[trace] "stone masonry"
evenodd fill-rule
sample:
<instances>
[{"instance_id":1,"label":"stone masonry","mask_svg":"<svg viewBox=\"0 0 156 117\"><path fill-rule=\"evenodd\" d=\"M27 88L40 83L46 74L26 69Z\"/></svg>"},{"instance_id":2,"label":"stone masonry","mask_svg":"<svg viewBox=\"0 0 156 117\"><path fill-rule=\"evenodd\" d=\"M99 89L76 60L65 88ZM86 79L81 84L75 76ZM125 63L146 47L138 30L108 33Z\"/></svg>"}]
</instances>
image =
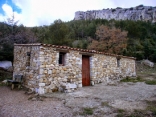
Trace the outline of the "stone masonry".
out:
<instances>
[{"instance_id":1,"label":"stone masonry","mask_svg":"<svg viewBox=\"0 0 156 117\"><path fill-rule=\"evenodd\" d=\"M18 75L16 74L23 75L24 77L24 86L40 94L49 93L51 93L57 91L71 92L75 90L77 88L82 87L82 55L89 55L90 67L90 79L91 85L93 85L102 82L107 82L128 76L136 76L135 65L135 58L131 57L122 56L100 52L93 50L87 50L75 48L72 48L64 46L58 46L47 44L42 44L38 43L36 44L15 44L14 47L14 64L13 62L14 70L13 75ZM60 64L59 63L59 53L61 52L65 52L64 65Z\"/></svg>"}]
</instances>

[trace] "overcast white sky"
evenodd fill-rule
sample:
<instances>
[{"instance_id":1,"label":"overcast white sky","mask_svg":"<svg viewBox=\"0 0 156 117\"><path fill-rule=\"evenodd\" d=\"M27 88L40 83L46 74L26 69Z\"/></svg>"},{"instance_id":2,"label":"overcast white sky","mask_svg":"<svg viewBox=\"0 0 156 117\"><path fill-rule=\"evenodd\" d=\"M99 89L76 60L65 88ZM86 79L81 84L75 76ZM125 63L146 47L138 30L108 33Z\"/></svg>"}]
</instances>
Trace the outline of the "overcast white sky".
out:
<instances>
[{"instance_id":1,"label":"overcast white sky","mask_svg":"<svg viewBox=\"0 0 156 117\"><path fill-rule=\"evenodd\" d=\"M139 5L142 4L145 6L156 6L156 0L0 0L1 6L0 6L2 10L0 12L0 21L4 21L5 20L13 14L13 10L14 8L14 13L16 20L19 20L19 24L22 24L26 26L35 26L48 25L52 23L53 23L53 21L57 19L61 19L63 21L69 21L74 19L75 12L78 11L97 10L99 10L109 8L113 8L120 7L125 8L134 7ZM12 1L12 5L11 3Z\"/></svg>"}]
</instances>

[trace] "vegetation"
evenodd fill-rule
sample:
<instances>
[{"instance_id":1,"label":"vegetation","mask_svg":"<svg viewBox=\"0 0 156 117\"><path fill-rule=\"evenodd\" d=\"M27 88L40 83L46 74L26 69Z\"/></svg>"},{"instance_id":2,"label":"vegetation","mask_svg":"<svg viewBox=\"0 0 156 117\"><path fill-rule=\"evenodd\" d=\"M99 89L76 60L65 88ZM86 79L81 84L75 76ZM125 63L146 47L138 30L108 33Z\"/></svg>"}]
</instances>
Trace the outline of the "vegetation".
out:
<instances>
[{"instance_id":1,"label":"vegetation","mask_svg":"<svg viewBox=\"0 0 156 117\"><path fill-rule=\"evenodd\" d=\"M13 59L13 44L16 43L29 43L36 42L36 38L37 39L34 34L30 29L23 26L24 25L16 26L17 25L13 26L3 23L0 23L0 60L8 60L12 61Z\"/></svg>"},{"instance_id":2,"label":"vegetation","mask_svg":"<svg viewBox=\"0 0 156 117\"><path fill-rule=\"evenodd\" d=\"M82 107L80 111L77 111L72 114L75 116L82 115L80 116L85 116L85 117L89 115L93 115L94 114L94 110L95 108L84 107L83 109Z\"/></svg>"},{"instance_id":3,"label":"vegetation","mask_svg":"<svg viewBox=\"0 0 156 117\"><path fill-rule=\"evenodd\" d=\"M82 115L92 115L93 113L93 108L83 108L83 112Z\"/></svg>"},{"instance_id":4,"label":"vegetation","mask_svg":"<svg viewBox=\"0 0 156 117\"><path fill-rule=\"evenodd\" d=\"M97 37L97 39L92 41L93 42L89 45L88 49L93 49L106 52L109 53L121 54L122 50L125 49L126 49L127 43L127 32L125 31L121 31L121 29L118 29L114 27L115 28L109 28L108 26L100 25L101 26L97 27L96 33L95 33Z\"/></svg>"},{"instance_id":5,"label":"vegetation","mask_svg":"<svg viewBox=\"0 0 156 117\"><path fill-rule=\"evenodd\" d=\"M3 86L7 84L3 83L2 82L2 81L7 80L11 80L12 78L12 72L5 71L0 69L0 86Z\"/></svg>"},{"instance_id":6,"label":"vegetation","mask_svg":"<svg viewBox=\"0 0 156 117\"><path fill-rule=\"evenodd\" d=\"M144 82L149 85L156 85L156 80L153 80L143 79L139 77L135 78L126 77L126 78L119 81L124 82L134 82L132 83L140 82Z\"/></svg>"},{"instance_id":7,"label":"vegetation","mask_svg":"<svg viewBox=\"0 0 156 117\"><path fill-rule=\"evenodd\" d=\"M125 79L119 80L122 82L133 82L134 83L139 82L143 82L144 80L139 77L133 78L131 78L127 76Z\"/></svg>"},{"instance_id":8,"label":"vegetation","mask_svg":"<svg viewBox=\"0 0 156 117\"><path fill-rule=\"evenodd\" d=\"M110 107L109 103L107 102L101 102L101 106L105 106Z\"/></svg>"},{"instance_id":9,"label":"vegetation","mask_svg":"<svg viewBox=\"0 0 156 117\"><path fill-rule=\"evenodd\" d=\"M148 105L146 109L147 110L151 111L154 116L156 116L156 101L146 101L146 102Z\"/></svg>"},{"instance_id":10,"label":"vegetation","mask_svg":"<svg viewBox=\"0 0 156 117\"><path fill-rule=\"evenodd\" d=\"M147 105L146 109L144 110L134 110L133 112L123 111L125 110L119 111L118 110L118 115L117 113L116 117L156 117L156 101L146 101Z\"/></svg>"},{"instance_id":11,"label":"vegetation","mask_svg":"<svg viewBox=\"0 0 156 117\"><path fill-rule=\"evenodd\" d=\"M130 20L122 21L118 21L112 20L108 21L103 19L89 20L82 20L66 22L59 20L53 21L55 22L48 26L30 27L26 27L22 25L17 25L18 22L15 22L13 18L10 23L9 20L7 23L1 22L0 25L0 60L13 60L13 43L48 43L56 45L63 45L87 49L93 49L111 53L120 54L128 56L132 56L137 58L137 60L148 59L156 63L156 23L145 22L141 21L128 21Z\"/></svg>"},{"instance_id":12,"label":"vegetation","mask_svg":"<svg viewBox=\"0 0 156 117\"><path fill-rule=\"evenodd\" d=\"M12 73L7 71L1 70L0 71L0 82L7 79L12 79Z\"/></svg>"},{"instance_id":13,"label":"vegetation","mask_svg":"<svg viewBox=\"0 0 156 117\"><path fill-rule=\"evenodd\" d=\"M156 80L149 80L144 82L147 84L152 85L156 85Z\"/></svg>"}]
</instances>

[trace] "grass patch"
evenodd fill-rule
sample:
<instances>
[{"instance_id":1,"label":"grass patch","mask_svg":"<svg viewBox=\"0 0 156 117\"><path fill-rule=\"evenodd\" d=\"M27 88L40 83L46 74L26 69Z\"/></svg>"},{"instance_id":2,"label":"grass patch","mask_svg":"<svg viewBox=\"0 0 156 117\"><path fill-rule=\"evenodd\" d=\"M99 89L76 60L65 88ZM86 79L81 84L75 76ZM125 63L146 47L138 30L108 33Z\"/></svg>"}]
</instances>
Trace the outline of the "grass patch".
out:
<instances>
[{"instance_id":1,"label":"grass patch","mask_svg":"<svg viewBox=\"0 0 156 117\"><path fill-rule=\"evenodd\" d=\"M137 76L139 77L134 78L128 77L127 75L127 77L119 81L122 82L135 82L133 83L139 82L143 82L144 80L140 78L142 77Z\"/></svg>"},{"instance_id":2,"label":"grass patch","mask_svg":"<svg viewBox=\"0 0 156 117\"><path fill-rule=\"evenodd\" d=\"M145 110L134 110L133 112L125 111L127 110L122 110L118 109L117 111L118 115L117 113L116 117L156 117L156 100L154 101L146 101L147 105L147 106Z\"/></svg>"},{"instance_id":3,"label":"grass patch","mask_svg":"<svg viewBox=\"0 0 156 117\"><path fill-rule=\"evenodd\" d=\"M83 113L80 115L92 115L93 113L93 108L83 108Z\"/></svg>"},{"instance_id":4,"label":"grass patch","mask_svg":"<svg viewBox=\"0 0 156 117\"><path fill-rule=\"evenodd\" d=\"M108 102L101 102L101 106L105 106L109 107L109 106Z\"/></svg>"},{"instance_id":5,"label":"grass patch","mask_svg":"<svg viewBox=\"0 0 156 117\"><path fill-rule=\"evenodd\" d=\"M2 83L0 83L0 86L6 86L6 84Z\"/></svg>"},{"instance_id":6,"label":"grass patch","mask_svg":"<svg viewBox=\"0 0 156 117\"><path fill-rule=\"evenodd\" d=\"M119 113L115 116L118 117L125 117L125 115L126 111L122 109L117 109L117 113Z\"/></svg>"},{"instance_id":7,"label":"grass patch","mask_svg":"<svg viewBox=\"0 0 156 117\"><path fill-rule=\"evenodd\" d=\"M118 113L122 113L126 111L122 109L118 109L117 111Z\"/></svg>"},{"instance_id":8,"label":"grass patch","mask_svg":"<svg viewBox=\"0 0 156 117\"><path fill-rule=\"evenodd\" d=\"M124 117L126 116L122 113L119 113L115 116L118 117Z\"/></svg>"},{"instance_id":9,"label":"grass patch","mask_svg":"<svg viewBox=\"0 0 156 117\"><path fill-rule=\"evenodd\" d=\"M140 110L135 110L134 112L130 113L129 112L119 113L115 116L117 117L153 117L151 116L147 116L147 115L144 111Z\"/></svg>"},{"instance_id":10,"label":"grass patch","mask_svg":"<svg viewBox=\"0 0 156 117\"><path fill-rule=\"evenodd\" d=\"M142 63L138 61L137 63L136 61L136 66L137 74L145 74L156 73L156 62L154 66L155 67L150 67L143 64L140 64Z\"/></svg>"},{"instance_id":11,"label":"grass patch","mask_svg":"<svg viewBox=\"0 0 156 117\"><path fill-rule=\"evenodd\" d=\"M132 83L140 82L144 82L149 85L156 85L156 80L148 80L142 79L142 78L138 76L138 77L135 78L127 77L119 81L122 82L134 82Z\"/></svg>"},{"instance_id":12,"label":"grass patch","mask_svg":"<svg viewBox=\"0 0 156 117\"><path fill-rule=\"evenodd\" d=\"M148 105L146 109L147 111L151 111L151 114L156 117L156 100L154 101L146 101L146 102Z\"/></svg>"},{"instance_id":13,"label":"grass patch","mask_svg":"<svg viewBox=\"0 0 156 117\"><path fill-rule=\"evenodd\" d=\"M143 117L146 116L144 117L148 116L146 111L144 110L133 110L135 111L131 113L128 117Z\"/></svg>"},{"instance_id":14,"label":"grass patch","mask_svg":"<svg viewBox=\"0 0 156 117\"><path fill-rule=\"evenodd\" d=\"M0 70L0 82L6 79L12 79L12 72L4 71L5 70Z\"/></svg>"},{"instance_id":15,"label":"grass patch","mask_svg":"<svg viewBox=\"0 0 156 117\"><path fill-rule=\"evenodd\" d=\"M12 76L7 76L9 77L5 76L7 77L1 77L0 75L0 82L1 82L5 80L11 80L12 78Z\"/></svg>"},{"instance_id":16,"label":"grass patch","mask_svg":"<svg viewBox=\"0 0 156 117\"><path fill-rule=\"evenodd\" d=\"M156 85L156 80L149 80L145 81L146 84L151 85Z\"/></svg>"},{"instance_id":17,"label":"grass patch","mask_svg":"<svg viewBox=\"0 0 156 117\"><path fill-rule=\"evenodd\" d=\"M7 80L13 79L12 78L12 72L10 72L3 70L0 69L0 86L4 86L8 84L2 83L2 81Z\"/></svg>"}]
</instances>

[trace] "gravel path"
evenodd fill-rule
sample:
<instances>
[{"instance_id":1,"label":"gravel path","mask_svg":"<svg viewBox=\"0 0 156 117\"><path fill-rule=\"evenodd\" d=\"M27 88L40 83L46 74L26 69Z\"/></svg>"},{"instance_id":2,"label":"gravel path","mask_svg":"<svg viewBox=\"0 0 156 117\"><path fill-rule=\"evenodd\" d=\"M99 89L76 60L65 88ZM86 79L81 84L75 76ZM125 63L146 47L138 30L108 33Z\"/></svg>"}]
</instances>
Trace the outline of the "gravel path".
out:
<instances>
[{"instance_id":1,"label":"gravel path","mask_svg":"<svg viewBox=\"0 0 156 117\"><path fill-rule=\"evenodd\" d=\"M25 92L21 90L10 90L10 88L5 86L1 86L0 89L0 117L72 117L74 116L79 117L83 116L82 111L83 113L83 108L94 108L94 114L89 116L90 117L98 116L99 117L103 117L103 115L107 116L108 117L114 117L116 114L115 109L124 109L128 110L141 109L145 109L146 105L145 100L156 100L156 85L147 85L144 83L137 82L139 83L120 83L113 86L107 85L102 83L94 86L84 87L79 89L75 92L71 93L54 93L43 95L50 98L44 98L43 101L35 101L29 100L27 99L31 96L24 94Z\"/></svg>"},{"instance_id":2,"label":"gravel path","mask_svg":"<svg viewBox=\"0 0 156 117\"><path fill-rule=\"evenodd\" d=\"M57 99L51 98L44 98L43 101L36 101L28 100L29 96L23 93L25 93L24 91L14 90L10 90L8 87L4 86L5 87L0 87L0 117L72 117L71 109L64 106L63 102Z\"/></svg>"}]
</instances>

